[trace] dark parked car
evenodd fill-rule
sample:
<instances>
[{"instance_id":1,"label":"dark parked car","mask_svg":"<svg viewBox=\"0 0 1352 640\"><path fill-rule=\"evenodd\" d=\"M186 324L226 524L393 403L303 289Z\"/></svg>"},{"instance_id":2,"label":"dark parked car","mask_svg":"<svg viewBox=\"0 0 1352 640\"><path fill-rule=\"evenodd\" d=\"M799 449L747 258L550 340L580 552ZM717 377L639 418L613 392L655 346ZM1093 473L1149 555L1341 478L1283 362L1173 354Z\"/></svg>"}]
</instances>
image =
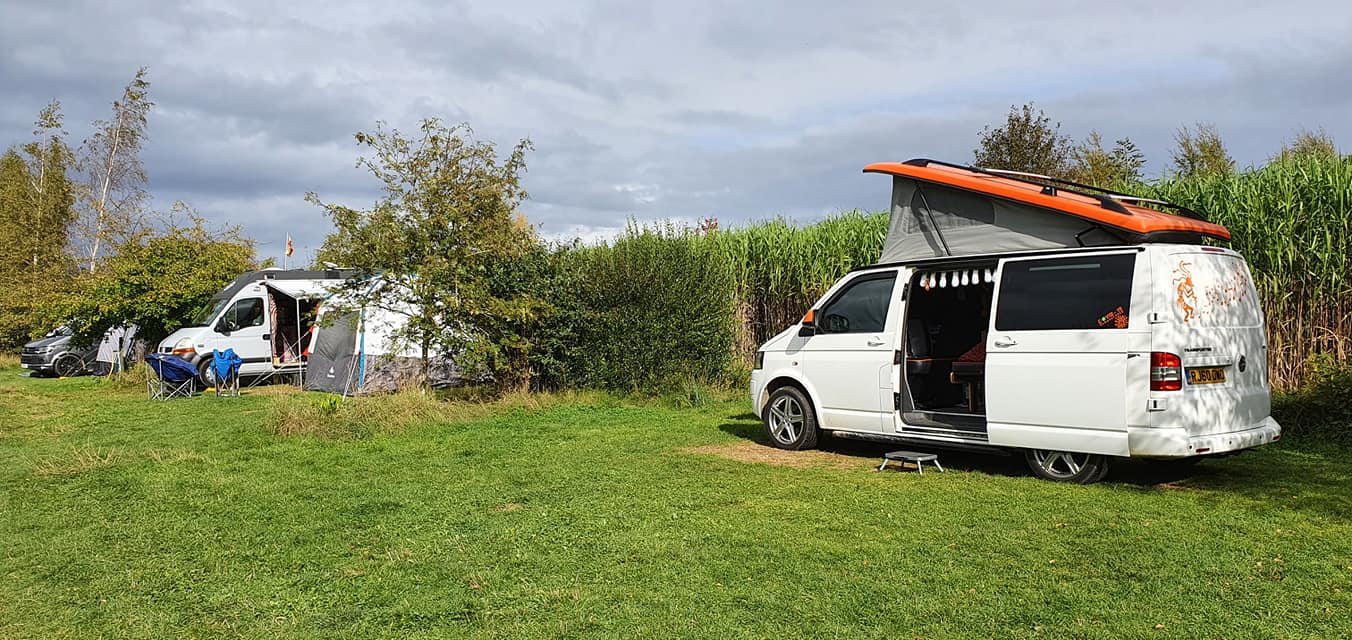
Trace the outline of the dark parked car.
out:
<instances>
[{"instance_id":1,"label":"dark parked car","mask_svg":"<svg viewBox=\"0 0 1352 640\"><path fill-rule=\"evenodd\" d=\"M53 375L61 377L69 377L87 373L94 362L98 351L98 344L90 345L84 348L76 348L72 346L72 331L67 327L63 326L54 330L41 339L29 343L24 346L21 355L21 367L32 371L34 375Z\"/></svg>"}]
</instances>

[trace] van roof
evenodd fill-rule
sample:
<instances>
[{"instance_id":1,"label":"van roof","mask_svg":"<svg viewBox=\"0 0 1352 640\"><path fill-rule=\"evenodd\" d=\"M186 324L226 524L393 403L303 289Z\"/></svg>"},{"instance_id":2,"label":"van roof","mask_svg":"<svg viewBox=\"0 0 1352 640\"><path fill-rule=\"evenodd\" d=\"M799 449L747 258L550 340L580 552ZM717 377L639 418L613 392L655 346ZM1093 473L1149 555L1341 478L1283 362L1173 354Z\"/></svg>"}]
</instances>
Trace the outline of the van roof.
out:
<instances>
[{"instance_id":1,"label":"van roof","mask_svg":"<svg viewBox=\"0 0 1352 640\"><path fill-rule=\"evenodd\" d=\"M268 280L343 280L356 276L356 271L348 269L314 270L294 269L287 270L270 269L244 272L212 298L230 298L249 285Z\"/></svg>"},{"instance_id":2,"label":"van roof","mask_svg":"<svg viewBox=\"0 0 1352 640\"><path fill-rule=\"evenodd\" d=\"M1238 252L1228 248L1203 245L1194 245L1170 243L1142 243L1131 245L1111 245L1038 249L1022 251L964 255L965 256L939 256L928 258L863 265L851 269L849 273L863 272L876 269L883 270L905 267L924 268L936 265L942 269L946 268L959 269L971 266L990 266L1003 259L1066 255L1120 251L1163 251L1167 254L1203 252L1234 257L1243 258Z\"/></svg>"},{"instance_id":3,"label":"van roof","mask_svg":"<svg viewBox=\"0 0 1352 640\"><path fill-rule=\"evenodd\" d=\"M1223 226L1205 221L1192 211L1169 203L1136 198L1120 193L1042 176L975 168L924 159L914 159L904 162L881 162L868 165L862 170L867 173L882 173L946 186L1022 203L1080 218L1145 237L1169 234L1192 234L1224 240L1230 240L1231 233ZM1134 201L1145 201L1181 210L1182 216L1136 205Z\"/></svg>"}]
</instances>

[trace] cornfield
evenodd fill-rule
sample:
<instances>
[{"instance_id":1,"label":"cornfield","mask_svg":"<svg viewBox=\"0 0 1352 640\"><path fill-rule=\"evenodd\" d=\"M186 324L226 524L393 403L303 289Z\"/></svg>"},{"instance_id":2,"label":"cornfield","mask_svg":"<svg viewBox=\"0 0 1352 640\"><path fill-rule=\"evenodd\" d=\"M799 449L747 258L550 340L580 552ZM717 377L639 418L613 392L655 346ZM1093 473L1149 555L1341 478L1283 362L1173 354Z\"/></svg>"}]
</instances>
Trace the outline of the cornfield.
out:
<instances>
[{"instance_id":1,"label":"cornfield","mask_svg":"<svg viewBox=\"0 0 1352 640\"><path fill-rule=\"evenodd\" d=\"M670 337L639 335L661 325L663 332L688 330L687 342L664 350L656 360L615 371L617 361L633 359L602 344L577 345L587 363L580 379L657 380L663 376L647 366L689 373L692 362L681 363L683 353L702 353L701 362L710 367L709 349L731 353L730 364L746 366L758 345L797 320L826 289L849 270L877 261L887 228L887 214L856 211L835 215L815 224L800 227L782 219L731 229L676 229L668 225L632 228L610 244L565 252L578 283L605 284L581 303L608 309L585 323L593 330L597 324L628 327L624 336L607 333L604 339L620 345L666 345ZM1274 386L1285 391L1346 365L1352 346L1352 271L1347 238L1352 237L1352 159L1307 157L1278 161L1258 169L1222 176L1175 178L1129 186L1127 190L1194 208L1233 231L1232 247L1247 256L1268 320L1271 378ZM678 315L694 303L704 311L678 322L633 323L625 319ZM712 314L723 314L731 330L715 331L701 324ZM726 371L709 371L708 379L726 379Z\"/></svg>"},{"instance_id":2,"label":"cornfield","mask_svg":"<svg viewBox=\"0 0 1352 640\"><path fill-rule=\"evenodd\" d=\"M1352 234L1352 157L1336 158L1306 156L1276 161L1262 168L1233 174L1192 179L1168 179L1141 187L1139 191L1207 213L1208 219L1228 227L1232 233L1231 247L1246 256L1264 307L1269 335L1270 373L1274 387L1290 390L1317 376L1346 365L1352 350L1352 256L1349 251Z\"/></svg>"}]
</instances>

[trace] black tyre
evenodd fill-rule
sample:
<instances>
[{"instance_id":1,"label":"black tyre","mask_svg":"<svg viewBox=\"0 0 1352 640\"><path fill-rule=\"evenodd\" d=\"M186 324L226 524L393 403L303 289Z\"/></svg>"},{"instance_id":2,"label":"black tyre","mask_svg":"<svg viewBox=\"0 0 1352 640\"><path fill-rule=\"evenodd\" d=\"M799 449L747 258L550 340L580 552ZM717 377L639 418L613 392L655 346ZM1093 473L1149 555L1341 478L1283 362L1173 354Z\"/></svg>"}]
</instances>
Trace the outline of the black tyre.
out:
<instances>
[{"instance_id":1,"label":"black tyre","mask_svg":"<svg viewBox=\"0 0 1352 640\"><path fill-rule=\"evenodd\" d=\"M85 369L84 361L77 355L69 353L65 353L57 357L53 363L52 371L58 377L73 377L84 373Z\"/></svg>"},{"instance_id":2,"label":"black tyre","mask_svg":"<svg viewBox=\"0 0 1352 640\"><path fill-rule=\"evenodd\" d=\"M816 448L819 434L817 421L812 404L801 390L792 386L784 386L772 393L763 414L763 420L767 434L772 444L778 448L789 450L800 450Z\"/></svg>"},{"instance_id":3,"label":"black tyre","mask_svg":"<svg viewBox=\"0 0 1352 640\"><path fill-rule=\"evenodd\" d=\"M1041 450L1027 450L1025 453L1028 466L1038 477L1049 480L1082 484L1089 484L1099 481L1107 474L1109 464L1107 456L1094 454Z\"/></svg>"},{"instance_id":4,"label":"black tyre","mask_svg":"<svg viewBox=\"0 0 1352 640\"><path fill-rule=\"evenodd\" d=\"M213 356L207 356L198 362L198 374L197 379L199 386L203 389L214 388L216 381L214 371L212 370Z\"/></svg>"}]
</instances>

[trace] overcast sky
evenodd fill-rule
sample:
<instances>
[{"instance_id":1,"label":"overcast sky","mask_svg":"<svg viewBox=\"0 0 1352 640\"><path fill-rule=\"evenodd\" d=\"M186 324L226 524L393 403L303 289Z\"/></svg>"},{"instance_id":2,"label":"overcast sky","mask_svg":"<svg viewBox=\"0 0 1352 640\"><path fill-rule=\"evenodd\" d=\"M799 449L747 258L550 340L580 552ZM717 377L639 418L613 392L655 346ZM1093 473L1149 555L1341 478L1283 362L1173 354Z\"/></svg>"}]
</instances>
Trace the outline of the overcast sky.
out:
<instances>
[{"instance_id":1,"label":"overcast sky","mask_svg":"<svg viewBox=\"0 0 1352 640\"><path fill-rule=\"evenodd\" d=\"M1095 128L1107 141L1129 136L1146 152L1152 176L1167 169L1175 129L1199 121L1215 123L1239 165L1259 164L1301 129L1325 129L1346 153L1352 145L1352 2L1322 2L897 2L538 2L339 2L3 0L0 4L0 143L26 142L38 110L53 97L62 101L72 142L83 140L139 66L148 66L154 110L143 156L158 209L184 199L216 223L238 223L259 242L260 256L278 255L288 231L305 259L330 229L325 216L302 199L307 190L349 206L367 207L376 197L372 181L352 166L358 151L351 135L382 120L410 132L423 116L465 122L504 150L525 136L536 144L528 162L526 214L548 237L603 236L623 227L626 219L717 217L726 225L783 215L805 223L842 209L884 207L890 189L885 179L859 173L865 163L922 156L969 162L982 126L1001 122L1010 105L1033 100L1077 140Z\"/></svg>"}]
</instances>

